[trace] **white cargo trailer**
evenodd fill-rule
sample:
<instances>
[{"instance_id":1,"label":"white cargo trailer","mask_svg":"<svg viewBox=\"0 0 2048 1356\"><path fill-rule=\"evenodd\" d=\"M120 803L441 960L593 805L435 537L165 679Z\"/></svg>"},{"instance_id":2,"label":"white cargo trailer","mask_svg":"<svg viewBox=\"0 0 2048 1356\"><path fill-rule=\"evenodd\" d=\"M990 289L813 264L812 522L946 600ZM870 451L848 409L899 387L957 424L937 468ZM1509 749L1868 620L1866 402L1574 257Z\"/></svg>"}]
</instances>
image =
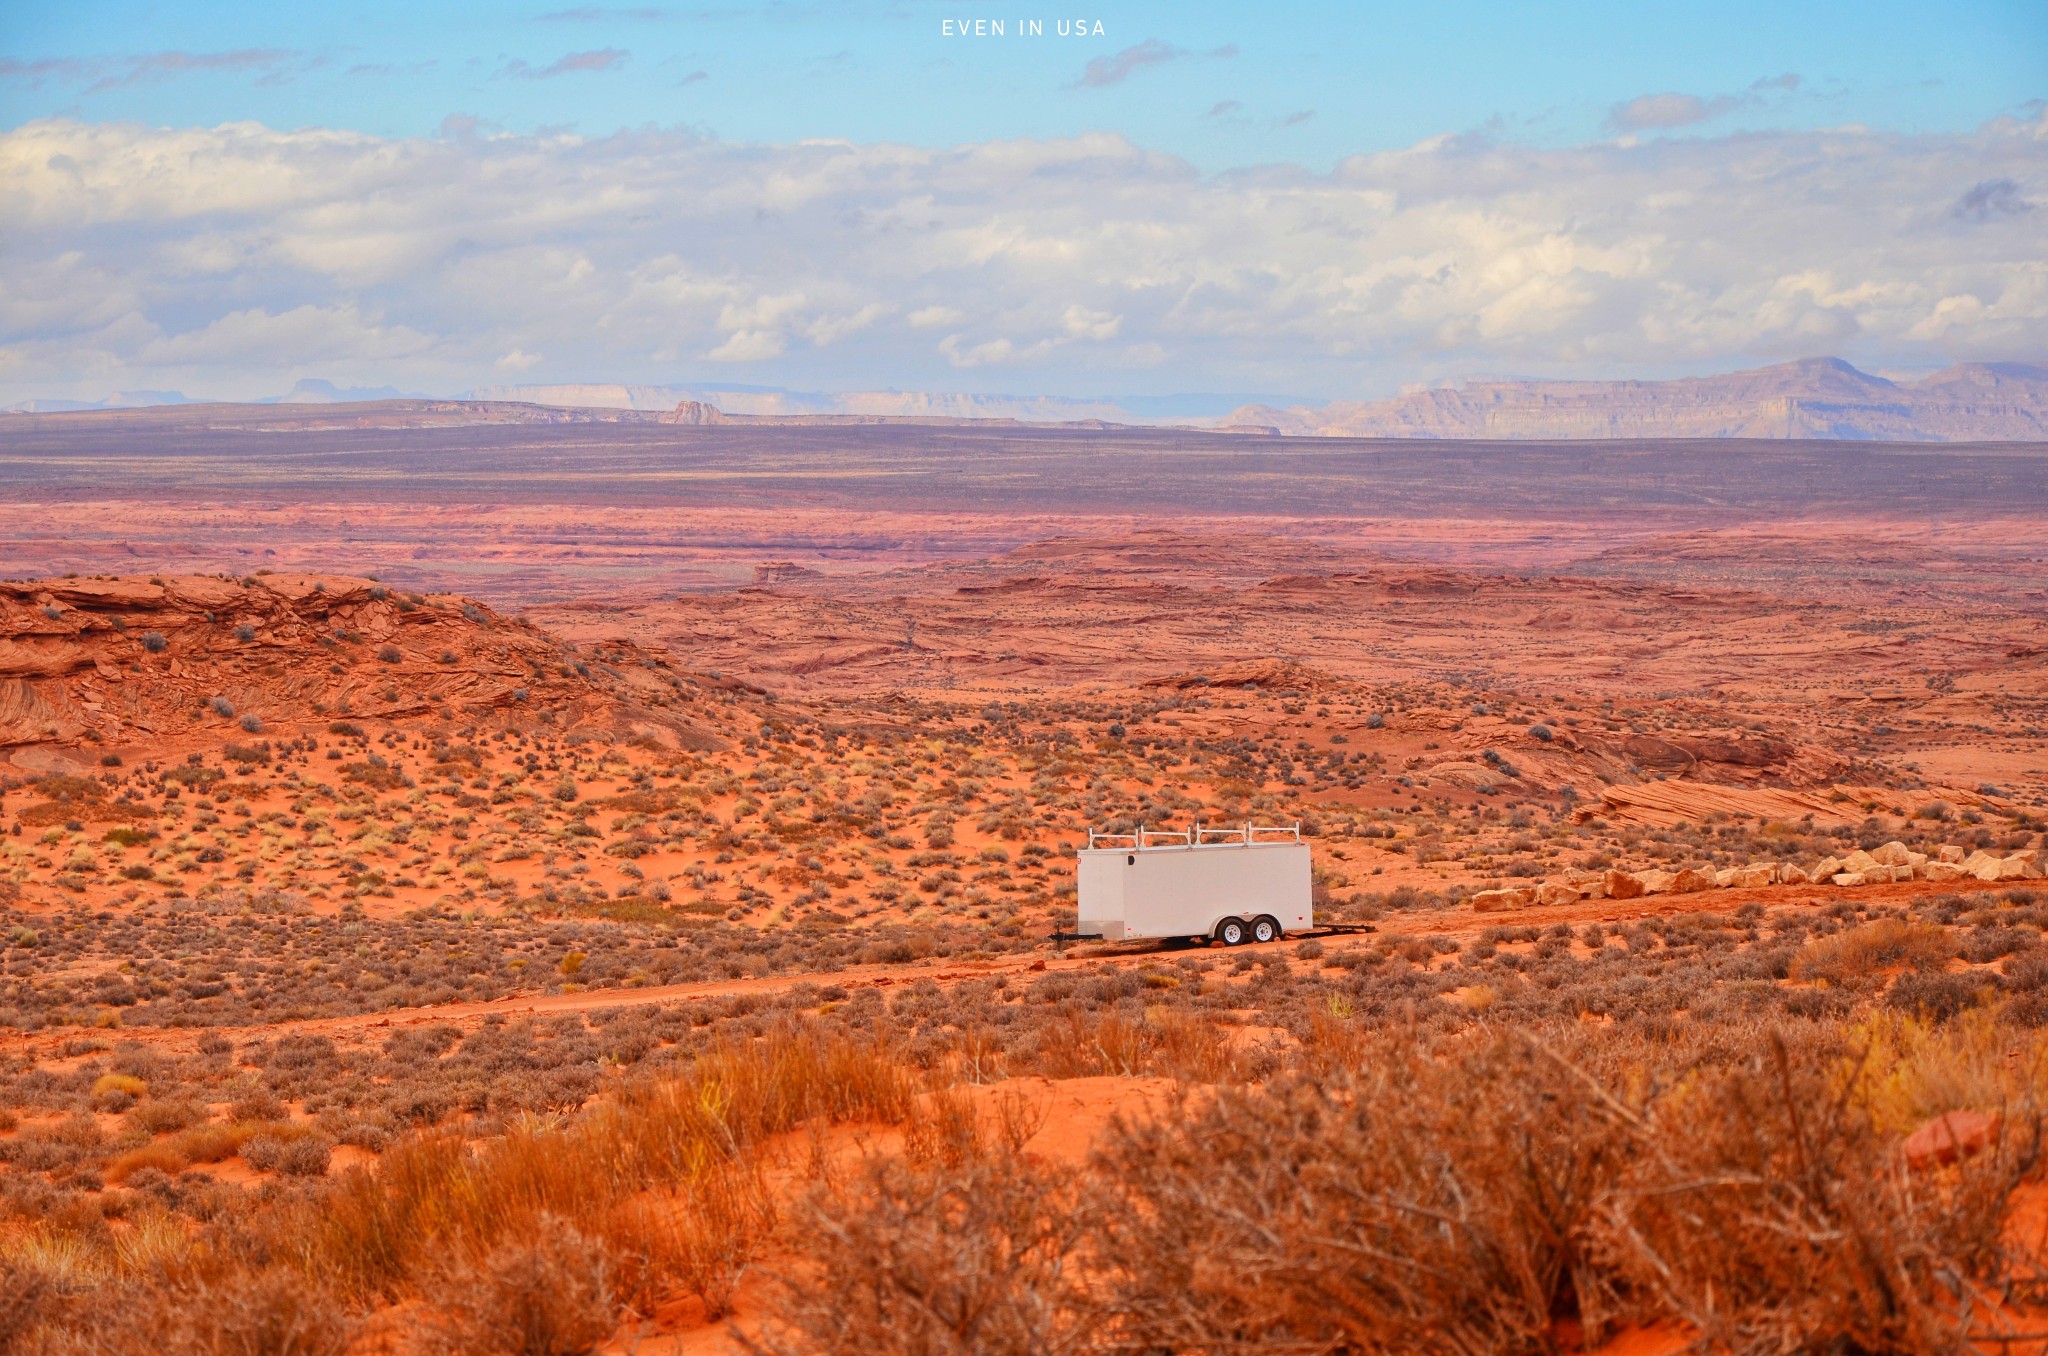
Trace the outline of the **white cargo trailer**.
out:
<instances>
[{"instance_id":1,"label":"white cargo trailer","mask_svg":"<svg viewBox=\"0 0 2048 1356\"><path fill-rule=\"evenodd\" d=\"M1155 938L1215 939L1231 945L1268 940L1314 927L1310 849L1297 825L1278 828L1248 825L1172 833L1142 829L1132 835L1090 832L1088 846L1078 852L1078 937L1097 936L1110 941Z\"/></svg>"}]
</instances>

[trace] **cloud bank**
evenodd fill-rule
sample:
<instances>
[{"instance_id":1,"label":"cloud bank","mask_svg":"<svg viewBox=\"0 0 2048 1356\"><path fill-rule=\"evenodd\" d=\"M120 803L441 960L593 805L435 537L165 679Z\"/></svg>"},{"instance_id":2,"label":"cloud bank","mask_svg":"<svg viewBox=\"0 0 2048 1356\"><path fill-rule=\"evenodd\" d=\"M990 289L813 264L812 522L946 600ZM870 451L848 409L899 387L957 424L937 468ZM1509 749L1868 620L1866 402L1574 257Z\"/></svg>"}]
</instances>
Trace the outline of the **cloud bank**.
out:
<instances>
[{"instance_id":1,"label":"cloud bank","mask_svg":"<svg viewBox=\"0 0 2048 1356\"><path fill-rule=\"evenodd\" d=\"M2048 115L1955 135L1908 137L1854 129L1540 149L1458 137L1344 161L1325 175L1283 165L1212 176L1112 135L929 148L830 141L744 146L672 130L589 138L479 134L470 123L420 140L239 124L193 130L44 120L0 135L0 398L100 394L129 386L234 396L273 394L303 375L357 385L452 391L514 371L533 381L735 379L819 389L883 386L1042 391L1280 390L1349 398L1471 372L1569 376L1657 375L1831 352L1876 367L2048 355L2048 272L2032 207L2048 183Z\"/></svg>"}]
</instances>

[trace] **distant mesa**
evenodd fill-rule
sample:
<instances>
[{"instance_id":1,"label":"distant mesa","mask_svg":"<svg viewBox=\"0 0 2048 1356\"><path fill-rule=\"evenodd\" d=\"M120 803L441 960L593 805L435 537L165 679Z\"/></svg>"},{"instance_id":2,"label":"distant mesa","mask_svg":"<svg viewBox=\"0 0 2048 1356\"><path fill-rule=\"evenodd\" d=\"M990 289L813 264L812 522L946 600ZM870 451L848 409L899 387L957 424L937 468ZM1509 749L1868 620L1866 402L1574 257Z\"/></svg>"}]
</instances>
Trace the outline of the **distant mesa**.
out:
<instances>
[{"instance_id":1,"label":"distant mesa","mask_svg":"<svg viewBox=\"0 0 2048 1356\"><path fill-rule=\"evenodd\" d=\"M194 402L181 392L158 390L132 390L115 392L98 401L55 398L25 400L7 407L9 412L45 414L104 409L127 409L189 404Z\"/></svg>"},{"instance_id":2,"label":"distant mesa","mask_svg":"<svg viewBox=\"0 0 2048 1356\"><path fill-rule=\"evenodd\" d=\"M415 393L402 392L397 387L341 387L330 381L322 379L302 379L284 396L273 402L259 402L286 404L318 404L426 398Z\"/></svg>"},{"instance_id":3,"label":"distant mesa","mask_svg":"<svg viewBox=\"0 0 2048 1356\"><path fill-rule=\"evenodd\" d=\"M452 400L303 378L284 396L239 404L199 402L175 391L126 390L97 401L37 398L8 407L17 414L55 414L183 405L199 423L223 426L240 421L239 410L331 406L333 418L369 428L473 423L589 423L733 426L839 427L880 425L1091 430L1154 427L1251 437L1349 437L1382 439L1552 441L1731 439L1933 442L2048 442L2048 368L2012 363L1965 363L1914 381L1896 381L1860 371L1838 358L1814 358L1749 371L1669 380L1579 381L1480 379L1380 400L1284 405L1285 397L1212 396L1077 398L909 391L802 392L765 388L592 384L485 386Z\"/></svg>"},{"instance_id":4,"label":"distant mesa","mask_svg":"<svg viewBox=\"0 0 2048 1356\"><path fill-rule=\"evenodd\" d=\"M688 405L704 406L730 422L751 418L865 420L1010 420L1028 423L1067 423L1092 419L1116 423L1206 423L1230 406L1194 397L1162 401L910 391L809 392L738 386L692 386L585 383L480 386L468 393L469 399L574 408L632 411L661 414L667 422L687 422L679 416Z\"/></svg>"},{"instance_id":5,"label":"distant mesa","mask_svg":"<svg viewBox=\"0 0 2048 1356\"><path fill-rule=\"evenodd\" d=\"M679 403L665 422L688 426L722 425L730 422L717 406L693 400L687 400Z\"/></svg>"},{"instance_id":6,"label":"distant mesa","mask_svg":"<svg viewBox=\"0 0 2048 1356\"><path fill-rule=\"evenodd\" d=\"M1704 438L1817 439L1936 442L2048 440L2048 369L2014 364L1963 364L1913 382L1896 382L1862 372L1836 358L1819 358L1717 376L1659 381L1593 381L1480 380L1376 402L1339 402L1320 407L1244 406L1224 418L1224 427L1270 427L1287 435L1438 439L1566 440Z\"/></svg>"}]
</instances>

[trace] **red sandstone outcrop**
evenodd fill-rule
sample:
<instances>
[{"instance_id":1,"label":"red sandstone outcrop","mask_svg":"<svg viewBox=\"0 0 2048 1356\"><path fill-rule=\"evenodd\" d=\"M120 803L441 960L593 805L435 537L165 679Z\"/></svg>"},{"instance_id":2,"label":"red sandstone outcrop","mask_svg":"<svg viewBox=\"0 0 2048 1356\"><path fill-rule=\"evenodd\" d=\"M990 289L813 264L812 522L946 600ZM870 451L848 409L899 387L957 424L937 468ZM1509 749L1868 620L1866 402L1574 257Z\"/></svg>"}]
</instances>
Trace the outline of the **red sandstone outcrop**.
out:
<instances>
[{"instance_id":1,"label":"red sandstone outcrop","mask_svg":"<svg viewBox=\"0 0 2048 1356\"><path fill-rule=\"evenodd\" d=\"M683 677L623 646L612 646L613 664L458 596L406 594L369 579L323 574L261 574L240 578L167 575L0 583L0 750L36 746L68 750L82 763L121 747L207 733L239 739L280 727L361 716L390 717L434 710L551 709L572 720L638 720L686 743L697 737L679 713L691 689Z\"/></svg>"}]
</instances>

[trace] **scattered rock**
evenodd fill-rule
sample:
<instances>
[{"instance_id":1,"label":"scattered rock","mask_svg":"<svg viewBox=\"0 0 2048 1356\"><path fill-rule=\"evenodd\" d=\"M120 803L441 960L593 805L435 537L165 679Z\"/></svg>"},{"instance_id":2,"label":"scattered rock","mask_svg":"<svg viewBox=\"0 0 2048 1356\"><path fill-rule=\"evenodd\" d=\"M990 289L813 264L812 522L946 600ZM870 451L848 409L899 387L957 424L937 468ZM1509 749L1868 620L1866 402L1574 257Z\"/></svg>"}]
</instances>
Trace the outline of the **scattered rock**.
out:
<instances>
[{"instance_id":1,"label":"scattered rock","mask_svg":"<svg viewBox=\"0 0 2048 1356\"><path fill-rule=\"evenodd\" d=\"M1948 1112L1927 1122L1906 1137L1900 1146L1909 1167L1918 1170L1950 1165L1981 1151L1996 1141L2001 1127L1998 1115L1973 1110L1962 1109Z\"/></svg>"},{"instance_id":2,"label":"scattered rock","mask_svg":"<svg viewBox=\"0 0 2048 1356\"><path fill-rule=\"evenodd\" d=\"M1602 872L1573 868L1529 891L1487 891L1488 904L1474 907L1522 907L1520 893L1530 893L1534 902L1553 905L1591 898L1633 899L1641 896L1731 888L1755 889L1777 884L1829 883L1846 888L1905 881L1947 882L1969 877L1987 881L2042 878L2041 849L2021 849L2001 857L1980 849L1967 855L1957 846L1943 846L1933 854L1918 852L1896 839L1872 850L1855 849L1845 857L1827 856L1808 870L1793 863L1751 863L1718 869L1689 867L1673 871L1655 868L1632 872L1613 867ZM1493 895L1509 902L1493 902Z\"/></svg>"},{"instance_id":3,"label":"scattered rock","mask_svg":"<svg viewBox=\"0 0 2048 1356\"><path fill-rule=\"evenodd\" d=\"M1646 893L1644 883L1636 875L1616 869L1610 869L1605 874L1603 882L1607 897L1618 900L1637 898Z\"/></svg>"},{"instance_id":4,"label":"scattered rock","mask_svg":"<svg viewBox=\"0 0 2048 1356\"><path fill-rule=\"evenodd\" d=\"M1564 883L1568 885L1583 899L1599 899L1608 897L1606 873L1578 868L1568 868L1564 874Z\"/></svg>"}]
</instances>

